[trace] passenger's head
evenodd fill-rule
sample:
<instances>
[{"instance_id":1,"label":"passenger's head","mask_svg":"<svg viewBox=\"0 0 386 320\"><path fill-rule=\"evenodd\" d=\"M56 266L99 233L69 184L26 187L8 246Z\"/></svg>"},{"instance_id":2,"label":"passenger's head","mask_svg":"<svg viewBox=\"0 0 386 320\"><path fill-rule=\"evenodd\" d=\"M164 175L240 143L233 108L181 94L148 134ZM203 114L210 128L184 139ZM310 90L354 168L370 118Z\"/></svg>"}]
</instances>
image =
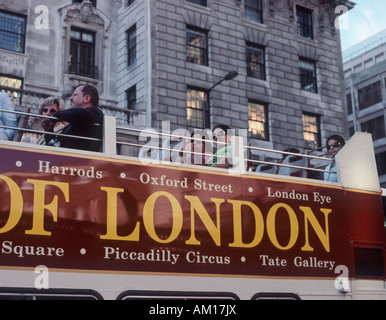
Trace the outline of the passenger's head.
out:
<instances>
[{"instance_id":1,"label":"passenger's head","mask_svg":"<svg viewBox=\"0 0 386 320\"><path fill-rule=\"evenodd\" d=\"M345 145L346 143L344 139L344 138L339 135L332 135L327 139L327 143L326 144L327 150L331 156L335 157L341 150Z\"/></svg>"},{"instance_id":2,"label":"passenger's head","mask_svg":"<svg viewBox=\"0 0 386 320\"><path fill-rule=\"evenodd\" d=\"M98 107L99 105L99 95L98 91L94 86L88 85L80 85L76 87L74 92L70 99L73 108L81 108Z\"/></svg>"},{"instance_id":3,"label":"passenger's head","mask_svg":"<svg viewBox=\"0 0 386 320\"><path fill-rule=\"evenodd\" d=\"M230 140L233 135L233 131L232 130L229 126L225 125L217 125L213 130L213 140L222 143L229 143Z\"/></svg>"},{"instance_id":4,"label":"passenger's head","mask_svg":"<svg viewBox=\"0 0 386 320\"><path fill-rule=\"evenodd\" d=\"M55 96L45 99L40 108L39 113L41 115L47 116L51 116L56 113L65 110L65 105L63 99L59 97L53 97Z\"/></svg>"},{"instance_id":5,"label":"passenger's head","mask_svg":"<svg viewBox=\"0 0 386 320\"><path fill-rule=\"evenodd\" d=\"M196 150L202 152L205 150L205 138L204 134L202 130L194 130L192 134L191 135L191 145L192 151Z\"/></svg>"}]
</instances>

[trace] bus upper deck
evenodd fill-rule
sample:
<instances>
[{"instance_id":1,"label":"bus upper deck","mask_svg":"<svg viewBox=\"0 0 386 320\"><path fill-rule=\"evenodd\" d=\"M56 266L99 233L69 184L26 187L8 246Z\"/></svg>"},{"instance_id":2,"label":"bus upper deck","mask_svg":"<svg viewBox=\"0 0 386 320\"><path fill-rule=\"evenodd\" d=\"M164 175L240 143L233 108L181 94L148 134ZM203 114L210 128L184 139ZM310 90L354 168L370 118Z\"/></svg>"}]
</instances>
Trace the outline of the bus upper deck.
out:
<instances>
[{"instance_id":1,"label":"bus upper deck","mask_svg":"<svg viewBox=\"0 0 386 320\"><path fill-rule=\"evenodd\" d=\"M164 292L170 277L178 277L179 281L168 291L201 293L216 292L222 294L230 292L241 299L248 299L262 292L292 292L301 297L321 295L346 297L355 295L355 285L347 286L344 281L338 286L333 285L341 270L353 284L359 279L380 281L384 287L385 274L384 253L385 236L379 184L371 135L360 133L354 136L337 157L339 183L333 183L296 176L270 173L248 171L248 163L307 172L326 172L321 163L331 161L326 157L286 152L287 158L304 157L306 165L249 159L249 151L280 155L284 152L246 146L244 138L235 136L232 141L232 168L227 170L201 166L185 165L173 160L173 156L180 155L185 136L158 134L154 131L142 131L143 144L118 141L116 132L132 130L116 127L114 117L105 117L103 153L96 153L11 142L0 142L1 155L0 170L0 248L1 266L0 287L31 287L21 282L15 286L13 272L21 272L26 279L37 266L45 266L55 274L52 284L54 288L92 289L106 297L117 297L124 292ZM139 148L143 156L135 158L117 155L118 144ZM69 274L87 274L83 280L69 281ZM386 292L377 285L376 294L383 296ZM104 281L96 284L95 277ZM291 286L283 286L283 279Z\"/></svg>"},{"instance_id":2,"label":"bus upper deck","mask_svg":"<svg viewBox=\"0 0 386 320\"><path fill-rule=\"evenodd\" d=\"M135 150L138 160L142 162L157 164L179 164L187 165L184 159L191 158L204 159L197 164L205 166L205 158L212 156L217 146L224 147L221 142L213 141L212 131L202 130L196 130L200 137L192 137L191 133L183 128L170 133L170 127L162 128L162 133L152 129L141 130L132 128L117 127L115 117L105 116L104 135L102 141L103 147L101 151L104 155L118 156L117 152L122 146ZM250 146L247 140L245 130L240 130L239 136L234 135L231 145L232 151L228 156L216 156L222 160L228 159L231 164L231 171L240 173L253 172L295 177L323 179L321 174L334 172L325 169L332 159L323 155L321 148L304 152L294 152L292 148L282 151ZM375 176L376 172L376 165L374 168L373 150L371 146L364 153L356 152L369 157L362 162L368 164L368 171L372 171L372 175L363 174L365 168L348 168L348 170L355 169L348 175L361 182L355 185L365 190L368 181L370 190L378 192L380 189L378 180ZM0 110L1 112L17 114L19 118L19 129L0 125L0 129L15 129L16 133L14 141L23 141L23 137L31 135L39 137L45 134L53 134L41 130L25 129L29 118L46 119L56 119L52 117L22 112ZM130 135L140 141L136 143L119 140L119 137ZM204 152L199 148L187 149L186 144L203 143ZM342 181L342 166L338 165L339 182L343 182L342 186L345 187L346 180ZM94 142L96 138L78 137L73 138ZM356 148L363 149L362 142L358 142ZM67 136L57 132L55 136ZM311 155L316 152L322 156ZM368 144L368 140L363 142ZM67 148L67 152L72 151Z\"/></svg>"}]
</instances>

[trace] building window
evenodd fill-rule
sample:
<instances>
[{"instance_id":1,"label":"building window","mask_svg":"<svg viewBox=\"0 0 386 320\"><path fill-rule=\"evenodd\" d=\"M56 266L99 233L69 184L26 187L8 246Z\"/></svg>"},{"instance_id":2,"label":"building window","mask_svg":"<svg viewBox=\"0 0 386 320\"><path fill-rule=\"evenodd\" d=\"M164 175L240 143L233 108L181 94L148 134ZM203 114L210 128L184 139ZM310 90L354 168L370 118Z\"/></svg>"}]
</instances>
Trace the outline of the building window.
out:
<instances>
[{"instance_id":1,"label":"building window","mask_svg":"<svg viewBox=\"0 0 386 320\"><path fill-rule=\"evenodd\" d=\"M386 136L385 125L385 120L384 116L382 116L375 119L362 123L361 128L362 132L366 132L371 133L374 141L385 137Z\"/></svg>"},{"instance_id":2,"label":"building window","mask_svg":"<svg viewBox=\"0 0 386 320\"><path fill-rule=\"evenodd\" d=\"M265 55L264 48L250 44L247 44L246 51L247 75L250 77L256 78L258 79L265 80Z\"/></svg>"},{"instance_id":3,"label":"building window","mask_svg":"<svg viewBox=\"0 0 386 320\"><path fill-rule=\"evenodd\" d=\"M306 59L302 59L301 57L300 62L300 73L301 89L309 92L318 93L317 86L316 65L317 64L313 61Z\"/></svg>"},{"instance_id":4,"label":"building window","mask_svg":"<svg viewBox=\"0 0 386 320\"><path fill-rule=\"evenodd\" d=\"M135 84L134 86L130 88L126 91L127 99L127 106L129 111L128 116L128 124L132 124L133 122L134 111L136 110L137 98L137 89Z\"/></svg>"},{"instance_id":5,"label":"building window","mask_svg":"<svg viewBox=\"0 0 386 320\"><path fill-rule=\"evenodd\" d=\"M2 11L0 11L0 49L3 49L16 52L23 53L25 52L26 22L26 18L23 16L13 14Z\"/></svg>"},{"instance_id":6,"label":"building window","mask_svg":"<svg viewBox=\"0 0 386 320\"><path fill-rule=\"evenodd\" d=\"M378 174L381 175L385 175L386 173L386 152L383 152L376 155L376 161L378 169Z\"/></svg>"},{"instance_id":7,"label":"building window","mask_svg":"<svg viewBox=\"0 0 386 320\"><path fill-rule=\"evenodd\" d=\"M263 9L262 0L245 0L245 17L247 20L259 23L263 23Z\"/></svg>"},{"instance_id":8,"label":"building window","mask_svg":"<svg viewBox=\"0 0 386 320\"><path fill-rule=\"evenodd\" d=\"M316 149L320 147L321 147L321 137L320 124L320 120L319 116L314 115L310 114L303 114L303 128L304 132L305 148L312 149Z\"/></svg>"},{"instance_id":9,"label":"building window","mask_svg":"<svg viewBox=\"0 0 386 320\"><path fill-rule=\"evenodd\" d=\"M98 69L95 65L95 34L85 31L78 29L72 29L71 32L70 57L69 60L69 73L90 78L97 79L98 77Z\"/></svg>"},{"instance_id":10,"label":"building window","mask_svg":"<svg viewBox=\"0 0 386 320\"><path fill-rule=\"evenodd\" d=\"M362 89L358 90L359 104L360 111L376 104L382 102L381 82L379 81Z\"/></svg>"},{"instance_id":11,"label":"building window","mask_svg":"<svg viewBox=\"0 0 386 320\"><path fill-rule=\"evenodd\" d=\"M300 6L297 6L296 10L297 14L297 25L298 35L308 39L314 39L313 26L313 21L312 14L313 16L313 11Z\"/></svg>"},{"instance_id":12,"label":"building window","mask_svg":"<svg viewBox=\"0 0 386 320\"><path fill-rule=\"evenodd\" d=\"M208 92L204 90L193 88L188 88L187 93L187 118L188 126L194 128L203 129L210 128L210 120L209 103Z\"/></svg>"},{"instance_id":13,"label":"building window","mask_svg":"<svg viewBox=\"0 0 386 320\"><path fill-rule=\"evenodd\" d=\"M347 111L348 115L354 114L353 113L353 107L352 98L352 94L349 94L347 95L346 96Z\"/></svg>"},{"instance_id":14,"label":"building window","mask_svg":"<svg viewBox=\"0 0 386 320\"><path fill-rule=\"evenodd\" d=\"M132 5L135 1L136 0L128 0L127 5L128 6Z\"/></svg>"},{"instance_id":15,"label":"building window","mask_svg":"<svg viewBox=\"0 0 386 320\"><path fill-rule=\"evenodd\" d=\"M7 75L1 75L0 73L0 92L6 92L9 96L13 98L13 103L17 105L21 105L22 91L23 83L23 79Z\"/></svg>"},{"instance_id":16,"label":"building window","mask_svg":"<svg viewBox=\"0 0 386 320\"><path fill-rule=\"evenodd\" d=\"M352 137L354 136L355 132L355 128L353 126L349 126L349 136Z\"/></svg>"},{"instance_id":17,"label":"building window","mask_svg":"<svg viewBox=\"0 0 386 320\"><path fill-rule=\"evenodd\" d=\"M81 3L84 1L82 0L72 0L73 5L75 3ZM97 1L95 0L90 0L93 6L96 7L97 5Z\"/></svg>"},{"instance_id":18,"label":"building window","mask_svg":"<svg viewBox=\"0 0 386 320\"><path fill-rule=\"evenodd\" d=\"M249 137L254 138L261 140L269 140L267 106L257 103L253 102L249 102Z\"/></svg>"},{"instance_id":19,"label":"building window","mask_svg":"<svg viewBox=\"0 0 386 320\"><path fill-rule=\"evenodd\" d=\"M132 26L127 32L127 36L128 54L128 64L129 66L136 62L137 52L137 32L136 25Z\"/></svg>"},{"instance_id":20,"label":"building window","mask_svg":"<svg viewBox=\"0 0 386 320\"><path fill-rule=\"evenodd\" d=\"M187 55L187 61L193 63L208 66L208 45L207 32L205 31L190 27L188 27L186 33Z\"/></svg>"},{"instance_id":21,"label":"building window","mask_svg":"<svg viewBox=\"0 0 386 320\"><path fill-rule=\"evenodd\" d=\"M207 6L207 0L188 0L186 1L192 3L203 6Z\"/></svg>"}]
</instances>

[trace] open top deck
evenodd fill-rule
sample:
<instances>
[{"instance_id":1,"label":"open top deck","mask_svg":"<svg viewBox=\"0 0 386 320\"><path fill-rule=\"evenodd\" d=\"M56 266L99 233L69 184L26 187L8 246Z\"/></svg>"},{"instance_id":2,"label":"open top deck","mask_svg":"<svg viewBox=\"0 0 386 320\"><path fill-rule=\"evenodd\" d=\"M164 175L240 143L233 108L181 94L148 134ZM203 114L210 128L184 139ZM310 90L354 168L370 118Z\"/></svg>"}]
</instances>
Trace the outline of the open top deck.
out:
<instances>
[{"instance_id":1,"label":"open top deck","mask_svg":"<svg viewBox=\"0 0 386 320\"><path fill-rule=\"evenodd\" d=\"M183 164L156 158L130 158L117 155L114 119L107 118L105 122L104 152L96 153L11 142L0 142L0 253L2 268L6 270L28 270L41 264L59 272L114 274L136 276L161 276L268 279L335 279L341 265L348 269L349 278L369 278L384 281L384 222L371 135L359 133L346 145L337 158L339 182L333 183L307 178L247 171L248 149L243 138L234 137L232 141L232 169L223 169ZM328 160L308 155L301 155L308 160ZM140 283L151 291L152 286L141 278ZM300 170L326 170L308 166ZM176 148L164 148L172 154Z\"/></svg>"}]
</instances>

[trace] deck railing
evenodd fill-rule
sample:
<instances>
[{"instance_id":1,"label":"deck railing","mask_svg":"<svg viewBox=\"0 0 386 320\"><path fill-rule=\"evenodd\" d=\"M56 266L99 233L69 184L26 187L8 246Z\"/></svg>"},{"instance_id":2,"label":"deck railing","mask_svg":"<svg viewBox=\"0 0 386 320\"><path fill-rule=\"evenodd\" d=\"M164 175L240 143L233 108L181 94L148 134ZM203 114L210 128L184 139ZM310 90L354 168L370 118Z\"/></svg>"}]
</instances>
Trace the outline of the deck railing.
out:
<instances>
[{"instance_id":1,"label":"deck railing","mask_svg":"<svg viewBox=\"0 0 386 320\"><path fill-rule=\"evenodd\" d=\"M231 152L224 155L214 155L214 151L226 146L225 143L214 141L210 131L202 132L206 139L192 138L189 131L182 129L171 132L158 132L153 129L142 130L117 126L115 117L105 116L104 125L103 148L102 153L111 156L117 156L117 145L136 148L139 161L148 163L177 164L195 165L194 161L184 162L184 159L203 159L201 164L198 160L198 165L212 167L213 163L205 163L206 160L216 158L217 163L228 163L230 171L241 174L250 171L262 174L266 173L301 177L306 178L310 172L319 173L333 173L324 169L332 159L326 157L310 155L309 152L301 153L296 153L249 146L247 145L245 137L233 136L230 146ZM26 134L44 135L48 133L42 130L19 127L17 128L0 125L4 129L11 129ZM20 117L34 117L32 118L58 120L57 118L24 112L0 110L0 112L12 113ZM255 152L277 155L276 159L253 159L249 156ZM137 142L117 141L117 130L122 133L136 138ZM195 142L205 145L205 151L193 149L186 146ZM98 139L85 137L74 136L74 138L92 141L99 141ZM56 136L67 136L62 134L55 133ZM281 155L285 160L280 160Z\"/></svg>"}]
</instances>

